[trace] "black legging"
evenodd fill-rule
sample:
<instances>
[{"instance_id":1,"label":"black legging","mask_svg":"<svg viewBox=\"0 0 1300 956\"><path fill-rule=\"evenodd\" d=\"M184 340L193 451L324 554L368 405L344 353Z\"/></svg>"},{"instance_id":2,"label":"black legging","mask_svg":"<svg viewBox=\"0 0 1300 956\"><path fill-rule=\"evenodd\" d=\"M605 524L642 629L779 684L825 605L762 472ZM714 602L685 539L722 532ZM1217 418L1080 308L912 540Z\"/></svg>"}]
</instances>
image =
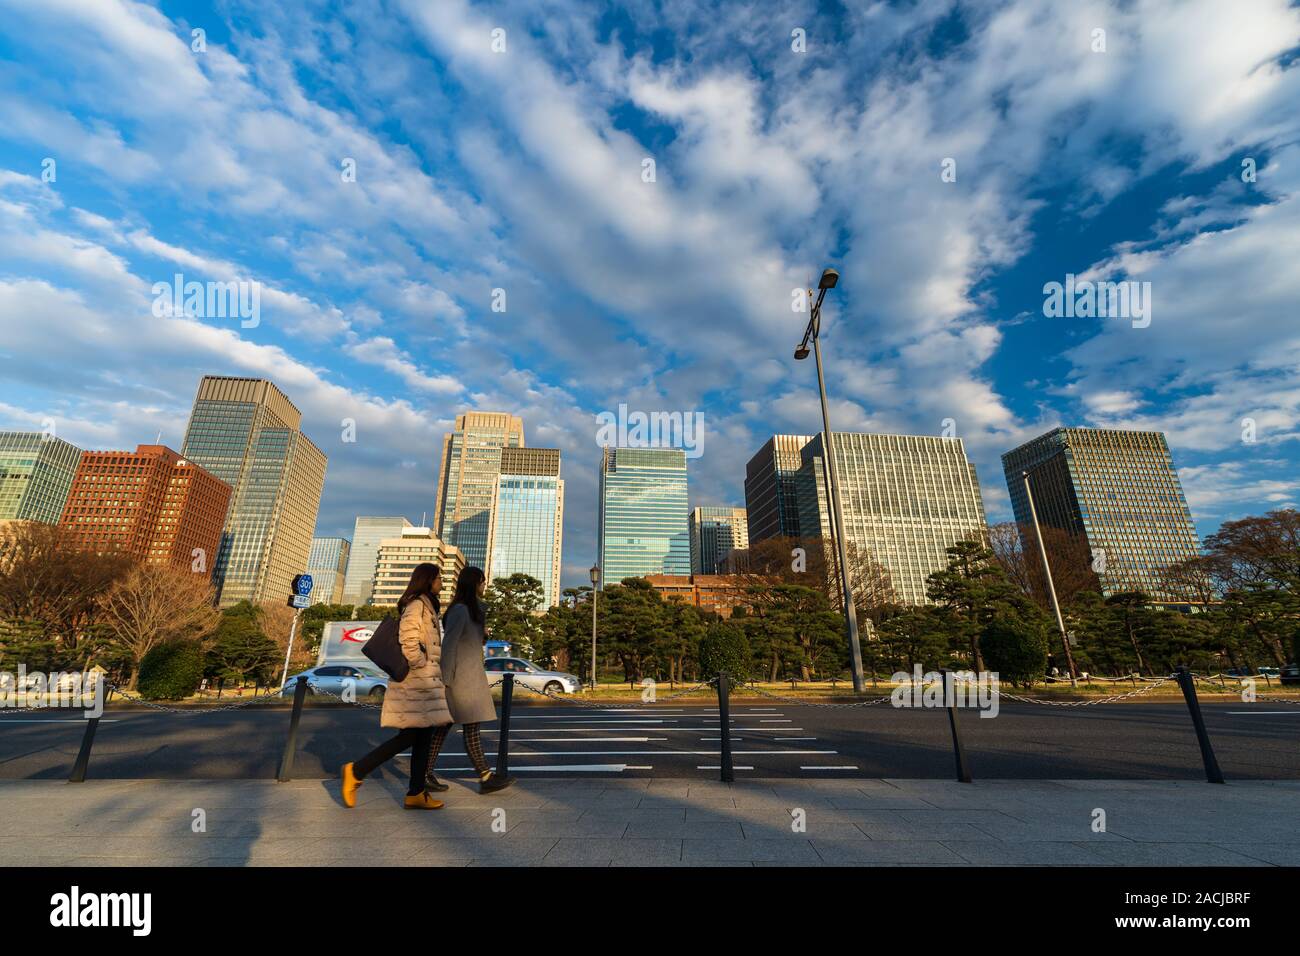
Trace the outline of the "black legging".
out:
<instances>
[{"instance_id":1,"label":"black legging","mask_svg":"<svg viewBox=\"0 0 1300 956\"><path fill-rule=\"evenodd\" d=\"M491 772L482 748L479 722L462 724L462 730L466 751L481 779L490 776ZM434 728L428 751L427 770L432 771L451 726L447 724Z\"/></svg>"},{"instance_id":2,"label":"black legging","mask_svg":"<svg viewBox=\"0 0 1300 956\"><path fill-rule=\"evenodd\" d=\"M384 763L410 746L411 752L410 777L407 794L414 797L425 790L425 780L430 764L430 743L435 733L435 729L444 735L451 725L447 724L440 727L407 728L401 730L393 737L353 763L353 771L358 779L364 778Z\"/></svg>"}]
</instances>

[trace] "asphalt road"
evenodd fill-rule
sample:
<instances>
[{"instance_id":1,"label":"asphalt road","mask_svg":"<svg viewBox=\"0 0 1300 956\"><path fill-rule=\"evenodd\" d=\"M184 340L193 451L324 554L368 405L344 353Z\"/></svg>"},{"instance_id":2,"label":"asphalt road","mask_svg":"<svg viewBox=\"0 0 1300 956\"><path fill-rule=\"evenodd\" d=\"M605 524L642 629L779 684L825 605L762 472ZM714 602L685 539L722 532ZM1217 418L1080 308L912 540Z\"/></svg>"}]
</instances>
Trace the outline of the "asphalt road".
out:
<instances>
[{"instance_id":1,"label":"asphalt road","mask_svg":"<svg viewBox=\"0 0 1300 956\"><path fill-rule=\"evenodd\" d=\"M962 711L959 722L973 777L989 779L1203 779L1201 759L1188 713L1182 703L1123 703L1076 708L1046 707L1003 701L997 718L980 718L975 711ZM947 714L944 710L896 709L887 704L855 710L748 700L732 704L733 757L738 778L951 778L954 764ZM611 775L716 778L720 759L718 710L701 702L668 702L600 710L569 705L516 703L510 736L511 772L532 776ZM186 717L141 710L111 710L100 724L88 771L91 778L272 778L277 771L289 722L288 708L257 706L228 712ZM1300 779L1300 704L1203 704L1208 731L1227 779ZM77 755L85 725L77 715L49 712L0 715L0 779L66 778ZM293 773L298 778L327 778L391 733L379 728L376 710L334 707L304 711ZM459 734L452 734L438 763L438 773L451 777L472 775ZM497 724L484 727L489 760L495 761ZM405 772L404 758L384 772Z\"/></svg>"}]
</instances>

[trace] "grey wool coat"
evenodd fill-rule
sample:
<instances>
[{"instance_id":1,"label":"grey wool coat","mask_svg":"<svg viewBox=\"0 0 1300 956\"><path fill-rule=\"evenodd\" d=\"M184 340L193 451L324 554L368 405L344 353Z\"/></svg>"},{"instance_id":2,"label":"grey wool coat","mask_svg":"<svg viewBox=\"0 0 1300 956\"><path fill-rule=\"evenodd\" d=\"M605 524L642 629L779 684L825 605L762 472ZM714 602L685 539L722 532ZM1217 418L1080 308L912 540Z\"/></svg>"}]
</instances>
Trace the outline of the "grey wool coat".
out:
<instances>
[{"instance_id":1,"label":"grey wool coat","mask_svg":"<svg viewBox=\"0 0 1300 956\"><path fill-rule=\"evenodd\" d=\"M452 717L447 705L445 688L440 665L442 646L441 624L431 601L422 597L409 603L402 613L399 624L399 642L411 668L407 676L402 682L390 682L384 697L381 713L381 726L401 729L430 727L452 723Z\"/></svg>"},{"instance_id":2,"label":"grey wool coat","mask_svg":"<svg viewBox=\"0 0 1300 956\"><path fill-rule=\"evenodd\" d=\"M458 724L477 723L495 720L497 715L484 666L484 647L486 636L483 626L474 622L464 604L454 604L448 611L444 621L445 632L443 662L448 704L453 720Z\"/></svg>"}]
</instances>

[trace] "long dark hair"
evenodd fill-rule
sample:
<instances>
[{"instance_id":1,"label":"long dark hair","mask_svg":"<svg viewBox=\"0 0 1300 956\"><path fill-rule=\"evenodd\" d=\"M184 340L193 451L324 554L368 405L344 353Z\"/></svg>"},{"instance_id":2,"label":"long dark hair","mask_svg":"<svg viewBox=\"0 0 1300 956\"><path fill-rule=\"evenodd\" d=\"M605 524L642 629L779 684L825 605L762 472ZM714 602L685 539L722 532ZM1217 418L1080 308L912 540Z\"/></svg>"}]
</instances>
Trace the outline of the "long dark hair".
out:
<instances>
[{"instance_id":1,"label":"long dark hair","mask_svg":"<svg viewBox=\"0 0 1300 956\"><path fill-rule=\"evenodd\" d=\"M450 606L462 604L466 607L471 619L477 624L483 626L485 618L484 613L478 597L478 586L485 578L484 572L476 566L468 566L461 571L457 578L454 596Z\"/></svg>"},{"instance_id":2,"label":"long dark hair","mask_svg":"<svg viewBox=\"0 0 1300 956\"><path fill-rule=\"evenodd\" d=\"M406 589L397 604L399 617L409 603L423 596L429 597L436 612L440 612L439 588L439 581L441 570L438 565L426 562L415 566Z\"/></svg>"}]
</instances>

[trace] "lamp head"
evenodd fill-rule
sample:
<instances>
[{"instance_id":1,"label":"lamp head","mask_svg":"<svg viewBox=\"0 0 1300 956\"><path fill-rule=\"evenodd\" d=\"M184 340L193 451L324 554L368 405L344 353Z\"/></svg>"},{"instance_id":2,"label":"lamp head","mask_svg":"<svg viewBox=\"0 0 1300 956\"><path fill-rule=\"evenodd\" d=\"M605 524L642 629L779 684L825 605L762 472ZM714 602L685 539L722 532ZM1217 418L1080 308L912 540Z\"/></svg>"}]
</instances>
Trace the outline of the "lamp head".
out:
<instances>
[{"instance_id":1,"label":"lamp head","mask_svg":"<svg viewBox=\"0 0 1300 956\"><path fill-rule=\"evenodd\" d=\"M834 268L828 268L824 270L819 283L819 289L831 289L837 286L839 274Z\"/></svg>"},{"instance_id":2,"label":"lamp head","mask_svg":"<svg viewBox=\"0 0 1300 956\"><path fill-rule=\"evenodd\" d=\"M590 571L590 578L593 585L597 585L599 583L601 575L601 571L598 565L593 565Z\"/></svg>"},{"instance_id":3,"label":"lamp head","mask_svg":"<svg viewBox=\"0 0 1300 956\"><path fill-rule=\"evenodd\" d=\"M803 360L807 358L809 354L809 350L806 345L801 344L801 345L795 348L794 357L797 360Z\"/></svg>"}]
</instances>

